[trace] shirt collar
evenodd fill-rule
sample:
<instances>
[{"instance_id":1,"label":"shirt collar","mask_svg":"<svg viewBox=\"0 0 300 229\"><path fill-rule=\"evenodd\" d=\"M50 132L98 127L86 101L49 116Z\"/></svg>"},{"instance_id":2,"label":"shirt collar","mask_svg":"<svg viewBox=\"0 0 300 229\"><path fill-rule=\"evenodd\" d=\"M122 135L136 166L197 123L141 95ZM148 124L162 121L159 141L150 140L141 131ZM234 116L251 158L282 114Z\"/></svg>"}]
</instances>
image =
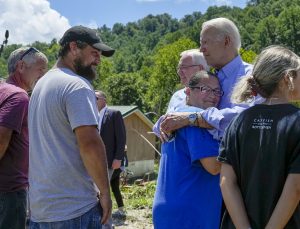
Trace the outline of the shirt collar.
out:
<instances>
[{"instance_id":1,"label":"shirt collar","mask_svg":"<svg viewBox=\"0 0 300 229\"><path fill-rule=\"evenodd\" d=\"M241 66L243 61L242 60L239 54L238 56L237 56L222 68L219 70L218 75L219 76L221 71L223 73L222 76L224 78L229 77L233 75L236 75L236 72L239 71L240 66Z\"/></svg>"}]
</instances>

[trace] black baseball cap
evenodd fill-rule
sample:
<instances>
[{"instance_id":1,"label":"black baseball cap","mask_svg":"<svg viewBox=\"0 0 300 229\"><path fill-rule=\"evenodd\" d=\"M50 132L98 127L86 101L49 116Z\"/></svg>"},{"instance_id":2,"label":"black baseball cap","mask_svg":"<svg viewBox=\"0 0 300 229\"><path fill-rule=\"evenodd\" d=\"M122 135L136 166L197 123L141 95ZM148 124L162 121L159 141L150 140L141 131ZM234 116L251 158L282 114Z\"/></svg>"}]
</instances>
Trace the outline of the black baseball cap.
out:
<instances>
[{"instance_id":1,"label":"black baseball cap","mask_svg":"<svg viewBox=\"0 0 300 229\"><path fill-rule=\"evenodd\" d=\"M115 51L115 50L110 47L102 42L101 38L97 34L95 30L86 27L79 25L81 26L76 26L72 27L65 32L63 36L60 40L59 43L60 45L64 45L67 43L74 41L80 41L84 42L101 51L103 56L109 57L113 55Z\"/></svg>"}]
</instances>

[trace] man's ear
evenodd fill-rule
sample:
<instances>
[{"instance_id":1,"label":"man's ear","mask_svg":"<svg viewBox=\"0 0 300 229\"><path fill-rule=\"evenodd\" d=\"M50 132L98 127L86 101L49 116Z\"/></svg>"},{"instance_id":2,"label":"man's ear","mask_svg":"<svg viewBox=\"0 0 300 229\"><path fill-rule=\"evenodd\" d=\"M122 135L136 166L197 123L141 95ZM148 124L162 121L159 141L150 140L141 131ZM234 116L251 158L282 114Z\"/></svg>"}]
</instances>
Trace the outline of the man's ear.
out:
<instances>
[{"instance_id":1,"label":"man's ear","mask_svg":"<svg viewBox=\"0 0 300 229\"><path fill-rule=\"evenodd\" d=\"M231 42L231 38L230 37L226 35L225 38L225 44L224 42L225 46L229 46Z\"/></svg>"},{"instance_id":2,"label":"man's ear","mask_svg":"<svg viewBox=\"0 0 300 229\"><path fill-rule=\"evenodd\" d=\"M188 87L187 88L186 86L185 91L186 96L190 96L191 89Z\"/></svg>"},{"instance_id":3,"label":"man's ear","mask_svg":"<svg viewBox=\"0 0 300 229\"><path fill-rule=\"evenodd\" d=\"M70 51L72 54L73 55L77 55L78 51L78 49L77 45L75 41L73 41L69 43Z\"/></svg>"},{"instance_id":4,"label":"man's ear","mask_svg":"<svg viewBox=\"0 0 300 229\"><path fill-rule=\"evenodd\" d=\"M23 73L25 69L26 65L25 67L25 64L23 60L19 60L16 65L16 71L21 72L19 73Z\"/></svg>"}]
</instances>

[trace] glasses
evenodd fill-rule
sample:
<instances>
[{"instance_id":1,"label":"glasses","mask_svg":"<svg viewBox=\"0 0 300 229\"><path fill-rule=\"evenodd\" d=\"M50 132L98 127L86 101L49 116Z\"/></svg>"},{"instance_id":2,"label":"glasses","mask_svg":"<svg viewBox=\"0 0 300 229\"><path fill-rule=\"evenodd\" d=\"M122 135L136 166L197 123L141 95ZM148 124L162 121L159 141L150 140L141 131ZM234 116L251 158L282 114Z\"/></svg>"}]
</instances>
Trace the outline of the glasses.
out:
<instances>
[{"instance_id":1,"label":"glasses","mask_svg":"<svg viewBox=\"0 0 300 229\"><path fill-rule=\"evenodd\" d=\"M20 58L20 60L21 60L27 55L32 52L35 53L40 51L36 49L37 48L31 47L23 53Z\"/></svg>"},{"instance_id":2,"label":"glasses","mask_svg":"<svg viewBox=\"0 0 300 229\"><path fill-rule=\"evenodd\" d=\"M179 67L178 65L176 69L178 73L181 69L191 68L189 67L201 66L199 65L180 65Z\"/></svg>"},{"instance_id":3,"label":"glasses","mask_svg":"<svg viewBox=\"0 0 300 229\"><path fill-rule=\"evenodd\" d=\"M224 91L223 91L219 89L213 89L210 87L206 85L202 85L204 86L189 86L189 88L194 89L198 89L201 91L199 92L205 93L209 93L214 92L212 93L216 96L222 96L224 95Z\"/></svg>"},{"instance_id":4,"label":"glasses","mask_svg":"<svg viewBox=\"0 0 300 229\"><path fill-rule=\"evenodd\" d=\"M96 97L96 100L103 99L105 100L107 98L103 97Z\"/></svg>"}]
</instances>

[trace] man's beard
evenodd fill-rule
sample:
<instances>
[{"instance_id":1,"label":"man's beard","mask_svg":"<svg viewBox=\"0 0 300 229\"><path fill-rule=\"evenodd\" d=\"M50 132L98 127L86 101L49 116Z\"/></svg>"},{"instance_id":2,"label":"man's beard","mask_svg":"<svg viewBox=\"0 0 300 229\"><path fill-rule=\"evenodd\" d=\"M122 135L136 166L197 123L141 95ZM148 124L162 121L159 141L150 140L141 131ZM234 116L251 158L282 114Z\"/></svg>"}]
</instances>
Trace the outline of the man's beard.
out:
<instances>
[{"instance_id":1,"label":"man's beard","mask_svg":"<svg viewBox=\"0 0 300 229\"><path fill-rule=\"evenodd\" d=\"M91 66L93 65L84 66L80 58L76 58L74 61L74 66L76 73L77 74L85 78L90 81L94 80L96 78L97 74L96 70Z\"/></svg>"}]
</instances>

